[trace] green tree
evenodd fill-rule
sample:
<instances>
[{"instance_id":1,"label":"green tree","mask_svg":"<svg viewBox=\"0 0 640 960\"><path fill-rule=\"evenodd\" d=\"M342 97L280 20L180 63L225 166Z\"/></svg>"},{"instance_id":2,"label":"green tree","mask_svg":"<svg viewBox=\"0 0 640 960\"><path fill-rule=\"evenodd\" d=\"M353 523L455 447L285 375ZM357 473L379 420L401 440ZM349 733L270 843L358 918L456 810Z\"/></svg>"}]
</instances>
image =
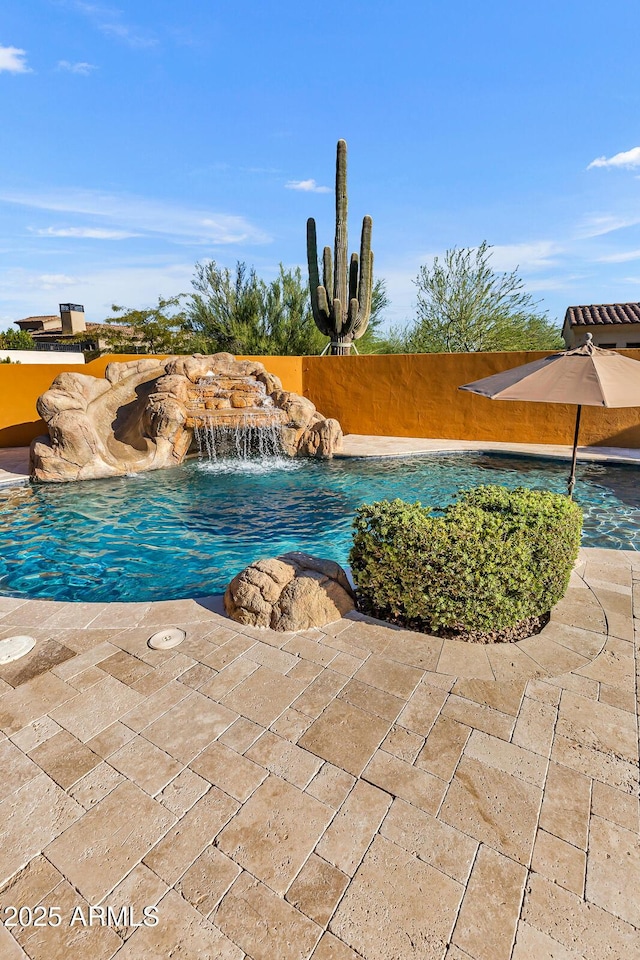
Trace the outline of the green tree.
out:
<instances>
[{"instance_id":1,"label":"green tree","mask_svg":"<svg viewBox=\"0 0 640 960\"><path fill-rule=\"evenodd\" d=\"M134 309L113 305L113 315L105 321L115 326L107 339L111 349L139 350L142 346L150 353L213 353L223 351L238 355L313 355L321 353L329 341L317 328L313 319L309 291L299 268L287 269L281 264L277 275L270 283L261 279L254 268L238 261L234 271L220 267L214 260L196 264L192 293L168 298L159 297L157 306L147 309ZM362 353L380 352L380 343L376 333L389 302L383 280L378 280L373 288L370 324L357 346Z\"/></svg>"},{"instance_id":2,"label":"green tree","mask_svg":"<svg viewBox=\"0 0 640 960\"><path fill-rule=\"evenodd\" d=\"M286 271L280 263L278 277L263 286L263 310L266 317L266 325L269 332L266 353L284 355L307 355L321 351L325 341L313 320L309 295L307 287L303 281L300 268Z\"/></svg>"},{"instance_id":3,"label":"green tree","mask_svg":"<svg viewBox=\"0 0 640 960\"><path fill-rule=\"evenodd\" d=\"M311 313L308 294L299 269L289 270L280 265L278 275L270 284L259 278L254 268L239 261L233 273L227 268L221 268L214 260L196 264L196 272L192 283L195 292L189 297L186 307L186 329L194 340L200 343L204 352L226 351L233 354L256 355L295 355L319 352L316 348L325 340L315 327Z\"/></svg>"},{"instance_id":4,"label":"green tree","mask_svg":"<svg viewBox=\"0 0 640 960\"><path fill-rule=\"evenodd\" d=\"M191 340L185 332L186 315L181 307L181 302L185 295L181 294L170 298L159 297L157 306L146 309L127 308L112 304L112 311L116 316L106 318L106 323L114 324L113 333L107 334L106 338L112 348L130 347L135 349L143 347L150 353L176 353L191 352ZM128 326L128 330L117 329Z\"/></svg>"},{"instance_id":5,"label":"green tree","mask_svg":"<svg viewBox=\"0 0 640 960\"><path fill-rule=\"evenodd\" d=\"M497 273L490 267L491 248L485 240L478 248L454 248L447 251L443 259L436 257L431 268L423 264L415 282L418 289L416 322L403 330L392 329L387 345L390 352L420 353L425 352L460 352L562 349L564 345L557 327L526 291L517 271Z\"/></svg>"},{"instance_id":6,"label":"green tree","mask_svg":"<svg viewBox=\"0 0 640 960\"><path fill-rule=\"evenodd\" d=\"M238 355L312 355L321 353L329 341L317 328L313 319L308 286L303 280L300 268L286 269L281 263L277 277L269 283L259 278L254 268L239 261L233 273L227 268L221 268L214 260L197 264L193 282L194 291L186 306L186 329L203 352L223 351ZM382 320L380 315L389 304L383 281L378 281L374 288L370 326L358 344L365 352L372 352L376 345L375 330Z\"/></svg>"},{"instance_id":7,"label":"green tree","mask_svg":"<svg viewBox=\"0 0 640 960\"><path fill-rule=\"evenodd\" d=\"M0 349L9 350L35 350L35 343L33 339L27 331L10 329L0 332Z\"/></svg>"}]
</instances>

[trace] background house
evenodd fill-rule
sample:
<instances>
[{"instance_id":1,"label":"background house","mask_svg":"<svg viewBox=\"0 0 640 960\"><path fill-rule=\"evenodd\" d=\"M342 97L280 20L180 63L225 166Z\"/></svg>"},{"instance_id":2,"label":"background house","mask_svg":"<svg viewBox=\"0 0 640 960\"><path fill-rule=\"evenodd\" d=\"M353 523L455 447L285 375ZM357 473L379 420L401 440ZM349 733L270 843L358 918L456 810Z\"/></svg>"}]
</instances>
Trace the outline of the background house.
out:
<instances>
[{"instance_id":1,"label":"background house","mask_svg":"<svg viewBox=\"0 0 640 960\"><path fill-rule=\"evenodd\" d=\"M34 316L15 321L18 327L29 334L34 341L36 350L62 352L70 351L97 354L107 351L118 352L118 337L122 336L122 343L128 353L146 353L147 347L141 341L138 347L131 345L130 340L135 331L129 326L103 323L86 322L83 304L59 304L59 315Z\"/></svg>"},{"instance_id":2,"label":"background house","mask_svg":"<svg viewBox=\"0 0 640 960\"><path fill-rule=\"evenodd\" d=\"M592 334L594 343L601 348L618 349L640 348L640 302L629 303L577 306L571 306L567 309L562 330L562 335L568 350L580 343L587 332Z\"/></svg>"}]
</instances>

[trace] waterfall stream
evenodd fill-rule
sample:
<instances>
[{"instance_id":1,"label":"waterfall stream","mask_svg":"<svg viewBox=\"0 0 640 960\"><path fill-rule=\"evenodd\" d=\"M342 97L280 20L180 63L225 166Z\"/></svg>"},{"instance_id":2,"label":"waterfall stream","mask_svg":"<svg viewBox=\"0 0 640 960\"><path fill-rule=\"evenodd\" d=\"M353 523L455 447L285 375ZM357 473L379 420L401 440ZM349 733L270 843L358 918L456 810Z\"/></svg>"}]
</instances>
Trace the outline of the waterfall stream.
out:
<instances>
[{"instance_id":1,"label":"waterfall stream","mask_svg":"<svg viewBox=\"0 0 640 960\"><path fill-rule=\"evenodd\" d=\"M190 425L193 429L193 436L200 460L210 467L219 461L229 461L252 468L261 462L287 459L282 439L282 427L287 417L274 404L263 383L252 376L219 376L208 374L195 383L190 398Z\"/></svg>"},{"instance_id":2,"label":"waterfall stream","mask_svg":"<svg viewBox=\"0 0 640 960\"><path fill-rule=\"evenodd\" d=\"M275 416L271 422L265 422L264 414L258 418L249 414L243 414L235 424L220 423L213 418L205 418L194 424L194 436L199 450L199 458L215 461L223 457L231 457L241 460L272 458L285 456L281 438L281 423Z\"/></svg>"}]
</instances>

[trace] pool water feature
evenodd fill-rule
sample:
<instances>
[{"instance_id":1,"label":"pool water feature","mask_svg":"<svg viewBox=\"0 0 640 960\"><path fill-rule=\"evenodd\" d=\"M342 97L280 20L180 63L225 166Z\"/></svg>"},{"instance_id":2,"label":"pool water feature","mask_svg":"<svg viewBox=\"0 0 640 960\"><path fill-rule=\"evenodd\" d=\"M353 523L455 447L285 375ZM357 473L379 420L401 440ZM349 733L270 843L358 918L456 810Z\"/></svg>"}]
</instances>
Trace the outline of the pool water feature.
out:
<instances>
[{"instance_id":1,"label":"pool water feature","mask_svg":"<svg viewBox=\"0 0 640 960\"><path fill-rule=\"evenodd\" d=\"M233 458L245 461L256 459L260 460L284 456L280 420L276 418L255 420L249 412L235 425L221 423L212 418L204 417L194 423L194 440L200 460L216 461L221 458Z\"/></svg>"},{"instance_id":2,"label":"pool water feature","mask_svg":"<svg viewBox=\"0 0 640 960\"><path fill-rule=\"evenodd\" d=\"M467 453L378 459L360 458L323 461L292 458L193 460L175 469L75 484L51 484L9 488L0 492L0 595L82 601L147 601L221 593L234 575L254 560L299 549L346 565L354 512L361 503L398 497L439 508L452 501L459 489L490 483L566 492L566 462L516 456ZM580 464L575 498L585 512L583 545L640 550L640 489L637 466L584 463Z\"/></svg>"},{"instance_id":3,"label":"pool water feature","mask_svg":"<svg viewBox=\"0 0 640 960\"><path fill-rule=\"evenodd\" d=\"M253 376L228 375L223 377L211 374L201 378L188 389L188 401L186 426L193 429L194 442L201 459L216 460L220 457L233 457L244 460L284 455L281 431L286 418L282 410L276 408L271 397L267 394L265 385Z\"/></svg>"}]
</instances>

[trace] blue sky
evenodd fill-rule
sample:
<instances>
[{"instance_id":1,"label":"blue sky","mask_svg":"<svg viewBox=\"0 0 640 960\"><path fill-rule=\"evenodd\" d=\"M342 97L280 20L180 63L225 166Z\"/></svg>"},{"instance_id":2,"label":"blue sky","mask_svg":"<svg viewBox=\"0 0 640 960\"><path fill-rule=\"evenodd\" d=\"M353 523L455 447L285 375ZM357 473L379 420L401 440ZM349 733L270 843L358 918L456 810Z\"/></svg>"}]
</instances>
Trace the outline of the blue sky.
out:
<instances>
[{"instance_id":1,"label":"blue sky","mask_svg":"<svg viewBox=\"0 0 640 960\"><path fill-rule=\"evenodd\" d=\"M343 136L349 148L350 249L357 249L362 215L372 215L376 275L386 278L392 303L388 318L396 323L412 317L418 267L450 247L492 243L495 269L518 269L528 290L560 321L568 304L640 300L640 11L638 0L461 0L310 2L239 0L125 0L117 4L77 0L3 0L0 16L0 329L29 314L56 313L59 301L84 302L88 320L104 320L113 302L138 307L153 304L158 296L189 291L195 261L211 258L226 267L244 259L268 279L280 263L305 266L305 218L316 216L319 244L333 243L333 188L336 140Z\"/></svg>"}]
</instances>

